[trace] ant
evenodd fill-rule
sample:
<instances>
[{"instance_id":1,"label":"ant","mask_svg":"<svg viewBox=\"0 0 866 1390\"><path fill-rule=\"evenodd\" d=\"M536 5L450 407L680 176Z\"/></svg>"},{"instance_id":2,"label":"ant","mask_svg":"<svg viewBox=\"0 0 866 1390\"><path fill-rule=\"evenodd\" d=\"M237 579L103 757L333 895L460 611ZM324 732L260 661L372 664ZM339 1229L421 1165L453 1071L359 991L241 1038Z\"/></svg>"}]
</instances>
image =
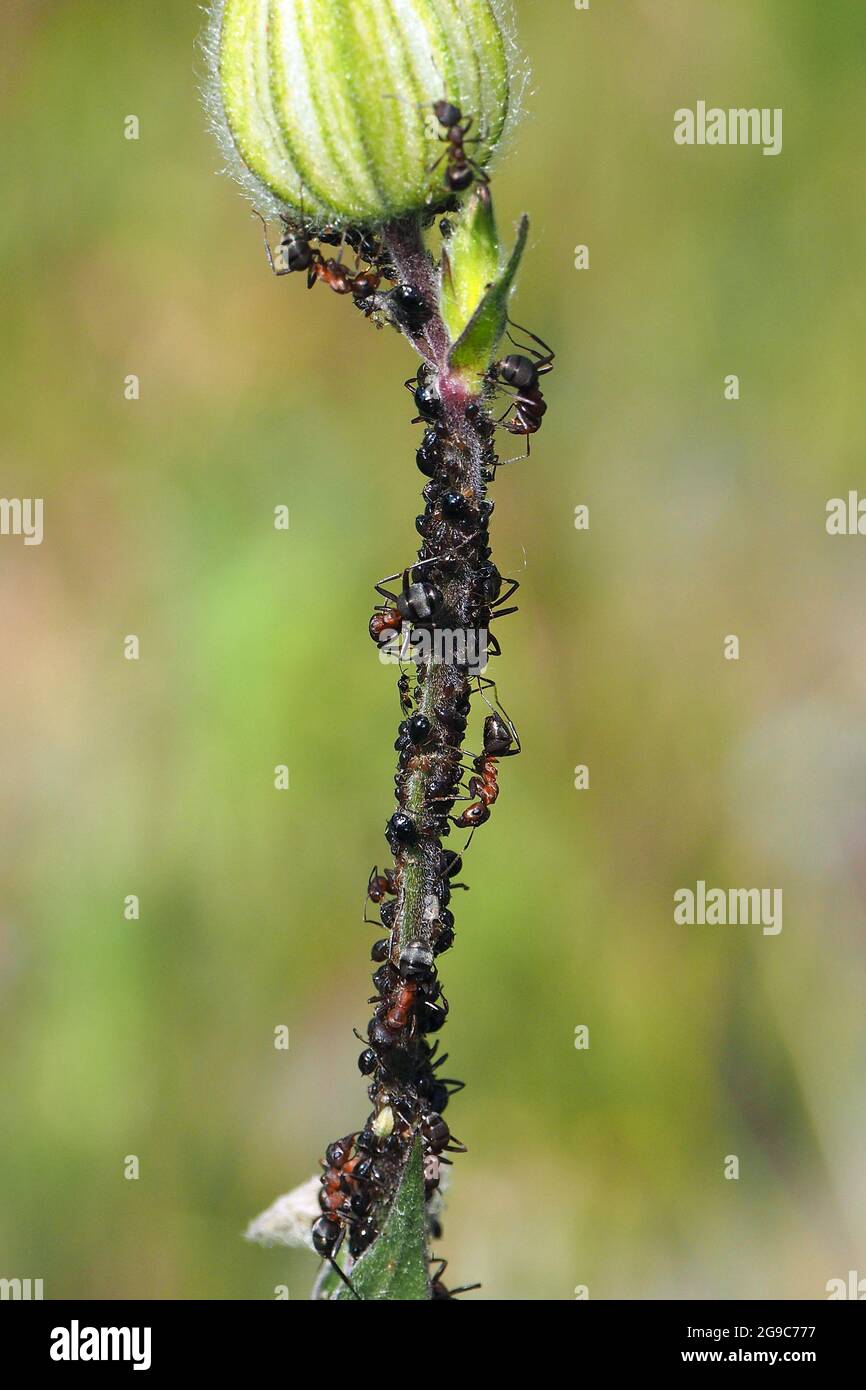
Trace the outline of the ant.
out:
<instances>
[{"instance_id":1,"label":"ant","mask_svg":"<svg viewBox=\"0 0 866 1390\"><path fill-rule=\"evenodd\" d=\"M265 248L270 269L278 277L293 273L306 271L308 288L312 288L320 279L339 295L352 295L356 302L362 302L375 294L382 279L381 271L374 269L352 273L339 259L324 259L320 251L311 245L312 233L302 224L296 224L283 216L284 233L274 253L268 239L266 218L257 213L263 224ZM334 239L329 229L324 229L316 239L329 243Z\"/></svg>"},{"instance_id":2,"label":"ant","mask_svg":"<svg viewBox=\"0 0 866 1390\"><path fill-rule=\"evenodd\" d=\"M464 120L461 108L447 100L440 100L433 104L433 113L445 132L437 138L446 144L446 149L430 169L431 174L437 169L443 160L447 161L444 178L445 186L454 193L467 191L476 180L485 185L490 182L488 174L466 154L465 143L477 143L480 137L466 140L475 118L471 116Z\"/></svg>"},{"instance_id":3,"label":"ant","mask_svg":"<svg viewBox=\"0 0 866 1390\"><path fill-rule=\"evenodd\" d=\"M403 571L402 590L397 596L383 586L399 577L399 572L387 577L375 585L376 592L392 606L382 605L375 611L370 620L370 633L375 641L379 642L379 633L386 630L398 631L404 622L423 627L433 622L441 609L444 601L441 589L433 584L415 579L418 570L425 564L433 563L433 559L419 562Z\"/></svg>"},{"instance_id":4,"label":"ant","mask_svg":"<svg viewBox=\"0 0 866 1390\"><path fill-rule=\"evenodd\" d=\"M331 1267L356 1298L358 1294L336 1259L351 1219L364 1215L369 1206L369 1200L353 1178L352 1171L358 1164L360 1158L351 1156L356 1135L352 1134L329 1145L322 1166L322 1190L318 1198L323 1214L312 1226L312 1239L315 1250Z\"/></svg>"},{"instance_id":5,"label":"ant","mask_svg":"<svg viewBox=\"0 0 866 1390\"><path fill-rule=\"evenodd\" d=\"M402 670L397 682L398 696L402 713L410 716L414 708L415 701L412 692L410 676Z\"/></svg>"},{"instance_id":6,"label":"ant","mask_svg":"<svg viewBox=\"0 0 866 1390\"><path fill-rule=\"evenodd\" d=\"M383 873L379 874L378 867L374 866L369 878L364 907L364 923L377 926L381 924L367 916L367 902L372 903L377 906L383 903L387 895L396 895L398 891L397 874L397 869L384 869Z\"/></svg>"},{"instance_id":7,"label":"ant","mask_svg":"<svg viewBox=\"0 0 866 1390\"><path fill-rule=\"evenodd\" d=\"M540 429L547 409L540 386L540 377L553 370L555 353L544 341L528 330L512 322L512 326L532 340L542 351L517 343L509 331L508 337L517 348L523 346L530 356L520 352L508 355L490 367L487 377L490 384L503 384L514 388L513 415L508 421L503 415L499 421L509 433L526 436L527 441L526 458L530 454L529 437ZM504 414L508 415L512 406Z\"/></svg>"},{"instance_id":8,"label":"ant","mask_svg":"<svg viewBox=\"0 0 866 1390\"><path fill-rule=\"evenodd\" d=\"M491 710L484 723L483 732L483 752L473 760L474 774L469 781L469 797L475 798L453 822L459 828L469 828L473 831L490 818L490 807L497 801L499 793L497 762L506 757L518 755L521 751L521 744L516 730L504 711L500 712L492 706L486 696L479 676L479 691Z\"/></svg>"}]
</instances>

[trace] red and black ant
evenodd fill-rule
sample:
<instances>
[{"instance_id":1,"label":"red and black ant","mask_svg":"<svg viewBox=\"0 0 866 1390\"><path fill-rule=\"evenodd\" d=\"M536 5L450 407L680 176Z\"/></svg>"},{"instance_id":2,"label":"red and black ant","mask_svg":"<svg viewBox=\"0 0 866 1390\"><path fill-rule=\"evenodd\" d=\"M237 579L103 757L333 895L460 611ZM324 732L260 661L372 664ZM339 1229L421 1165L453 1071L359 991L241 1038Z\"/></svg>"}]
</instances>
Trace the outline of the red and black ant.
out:
<instances>
[{"instance_id":1,"label":"red and black ant","mask_svg":"<svg viewBox=\"0 0 866 1390\"><path fill-rule=\"evenodd\" d=\"M351 1176L352 1170L359 1160L350 1158L356 1135L351 1135L330 1145L323 1160L322 1189L318 1200L324 1214L313 1224L311 1235L315 1250L331 1267L356 1298L357 1294L351 1282L336 1260L350 1220L363 1214L369 1208L369 1201L362 1189L355 1189Z\"/></svg>"},{"instance_id":2,"label":"red and black ant","mask_svg":"<svg viewBox=\"0 0 866 1390\"><path fill-rule=\"evenodd\" d=\"M464 192L476 181L487 185L490 180L485 171L468 156L465 147L466 143L477 143L480 137L467 141L467 137L474 121L474 117L463 118L461 108L447 100L440 100L433 104L433 113L445 132L438 137L446 145L446 149L428 172L435 172L443 160L447 161L444 179L445 185L452 193Z\"/></svg>"},{"instance_id":3,"label":"red and black ant","mask_svg":"<svg viewBox=\"0 0 866 1390\"><path fill-rule=\"evenodd\" d=\"M386 896L398 894L397 869L385 869L381 875L378 871L378 867L374 866L369 878L364 907L364 920L366 924L378 926L382 924L367 916L367 902L372 903L378 906L384 903Z\"/></svg>"},{"instance_id":4,"label":"red and black ant","mask_svg":"<svg viewBox=\"0 0 866 1390\"><path fill-rule=\"evenodd\" d=\"M483 752L473 760L474 773L469 782L469 798L475 798L453 822L459 828L468 828L473 831L490 818L490 808L498 798L499 792L497 763L503 758L518 755L521 751L521 745L516 730L504 711L499 711L492 706L484 693L484 689L494 685L491 681L486 688L482 685L479 677L479 691L492 711L484 721L483 738Z\"/></svg>"},{"instance_id":5,"label":"red and black ant","mask_svg":"<svg viewBox=\"0 0 866 1390\"><path fill-rule=\"evenodd\" d=\"M338 259L323 257L320 250L310 243L313 239L331 243L334 234L340 238L336 244L341 244L342 236L327 229L318 234L309 231L303 223L299 224L283 217L284 233L275 250L271 248L267 233L267 221L261 214L257 213L263 223L265 248L269 265L273 273L278 277L293 273L306 271L308 288L312 288L319 279L339 295L352 295L356 302L362 302L377 292L383 273L375 267L365 271L357 270L353 273ZM347 238L352 229L347 229Z\"/></svg>"},{"instance_id":6,"label":"red and black ant","mask_svg":"<svg viewBox=\"0 0 866 1390\"><path fill-rule=\"evenodd\" d=\"M400 577L398 573L388 576L374 586L377 593L389 603L376 609L370 620L369 628L371 637L378 643L382 632L388 631L397 632L405 622L421 627L433 624L444 603L442 591L434 584L418 580L415 576L424 565L433 563L433 559L419 562L403 571L402 591L396 595L384 586Z\"/></svg>"},{"instance_id":7,"label":"red and black ant","mask_svg":"<svg viewBox=\"0 0 866 1390\"><path fill-rule=\"evenodd\" d=\"M490 366L486 378L491 385L503 385L513 387L515 393L513 403L498 422L510 433L525 436L527 440L526 458L530 454L529 437L540 429L547 409L540 387L540 378L554 369L555 353L545 342L525 328L512 324L541 348L541 353L529 346L518 344L509 332L508 337L517 348L523 346L530 356L519 353L510 354ZM514 412L510 419L505 419L513 408Z\"/></svg>"}]
</instances>

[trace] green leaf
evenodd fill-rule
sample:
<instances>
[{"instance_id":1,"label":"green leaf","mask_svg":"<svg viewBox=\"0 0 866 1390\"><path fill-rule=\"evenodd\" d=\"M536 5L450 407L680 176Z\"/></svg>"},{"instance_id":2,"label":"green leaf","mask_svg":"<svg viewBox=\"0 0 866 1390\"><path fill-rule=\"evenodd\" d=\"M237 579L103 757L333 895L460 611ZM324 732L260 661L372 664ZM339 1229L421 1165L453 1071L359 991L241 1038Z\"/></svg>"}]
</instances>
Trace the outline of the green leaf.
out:
<instances>
[{"instance_id":1,"label":"green leaf","mask_svg":"<svg viewBox=\"0 0 866 1390\"><path fill-rule=\"evenodd\" d=\"M470 373L483 374L492 361L506 327L508 301L527 240L529 223L525 215L521 220L514 249L505 267L488 286L477 308L462 334L451 350L448 363L454 370Z\"/></svg>"},{"instance_id":2,"label":"green leaf","mask_svg":"<svg viewBox=\"0 0 866 1390\"><path fill-rule=\"evenodd\" d=\"M381 1234L353 1267L349 1276L358 1297L365 1300L396 1301L423 1301L431 1298L426 1227L425 1192L420 1141L416 1139L391 1210ZM336 1298L352 1302L352 1294L343 1286Z\"/></svg>"}]
</instances>

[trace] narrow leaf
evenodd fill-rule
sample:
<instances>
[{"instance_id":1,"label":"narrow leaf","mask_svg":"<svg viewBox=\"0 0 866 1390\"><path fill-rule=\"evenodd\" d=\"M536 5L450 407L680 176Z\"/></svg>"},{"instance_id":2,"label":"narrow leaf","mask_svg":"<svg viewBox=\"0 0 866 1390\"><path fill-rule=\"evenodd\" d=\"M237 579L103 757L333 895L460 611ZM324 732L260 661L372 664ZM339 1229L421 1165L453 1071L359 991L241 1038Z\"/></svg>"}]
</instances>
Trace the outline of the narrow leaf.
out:
<instances>
[{"instance_id":1,"label":"narrow leaf","mask_svg":"<svg viewBox=\"0 0 866 1390\"><path fill-rule=\"evenodd\" d=\"M431 1298L426 1228L425 1195L420 1141L416 1139L390 1213L381 1234L353 1267L349 1276L358 1297L365 1300L422 1301ZM337 1296L339 1300L352 1301L352 1294L344 1286Z\"/></svg>"},{"instance_id":2,"label":"narrow leaf","mask_svg":"<svg viewBox=\"0 0 866 1390\"><path fill-rule=\"evenodd\" d=\"M495 281L499 270L500 254L492 201L488 187L481 183L463 210L442 258L443 270L440 300L440 311L451 340L457 341L469 323L491 283Z\"/></svg>"},{"instance_id":3,"label":"narrow leaf","mask_svg":"<svg viewBox=\"0 0 866 1390\"><path fill-rule=\"evenodd\" d=\"M449 355L449 364L454 370L484 373L492 360L506 327L508 300L527 240L529 223L525 215L521 220L515 247L505 267L488 287L477 309Z\"/></svg>"}]
</instances>

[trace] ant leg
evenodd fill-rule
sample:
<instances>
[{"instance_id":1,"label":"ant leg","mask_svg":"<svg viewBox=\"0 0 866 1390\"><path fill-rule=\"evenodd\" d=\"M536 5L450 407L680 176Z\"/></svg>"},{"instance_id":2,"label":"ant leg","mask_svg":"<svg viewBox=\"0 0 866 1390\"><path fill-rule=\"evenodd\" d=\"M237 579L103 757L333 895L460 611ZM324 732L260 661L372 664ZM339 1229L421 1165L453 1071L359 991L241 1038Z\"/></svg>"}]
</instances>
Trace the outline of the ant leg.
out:
<instances>
[{"instance_id":1,"label":"ant leg","mask_svg":"<svg viewBox=\"0 0 866 1390\"><path fill-rule=\"evenodd\" d=\"M334 1257L327 1257L327 1262L349 1290L357 1301L361 1301L358 1294L349 1278L341 1268Z\"/></svg>"},{"instance_id":2,"label":"ant leg","mask_svg":"<svg viewBox=\"0 0 866 1390\"><path fill-rule=\"evenodd\" d=\"M494 611L491 615L490 621L492 621L496 618L511 615L520 611L518 605Z\"/></svg>"},{"instance_id":3,"label":"ant leg","mask_svg":"<svg viewBox=\"0 0 866 1390\"><path fill-rule=\"evenodd\" d=\"M278 277L283 276L289 273L288 267L279 271L276 267L268 237L267 228L267 222L263 215L254 209L255 215L261 220L263 227L263 238L268 262L271 272Z\"/></svg>"},{"instance_id":4,"label":"ant leg","mask_svg":"<svg viewBox=\"0 0 866 1390\"><path fill-rule=\"evenodd\" d=\"M502 460L497 460L497 467L507 466L506 465L524 461L530 456L529 451L529 437L527 434L527 447L526 451L523 455L514 457L510 459Z\"/></svg>"},{"instance_id":5,"label":"ant leg","mask_svg":"<svg viewBox=\"0 0 866 1390\"><path fill-rule=\"evenodd\" d=\"M345 1227L341 1233L330 1255L324 1257L326 1261L352 1294L354 1298L360 1301L360 1297L346 1274L338 1264L336 1260L336 1256L342 1246L345 1235Z\"/></svg>"},{"instance_id":6,"label":"ant leg","mask_svg":"<svg viewBox=\"0 0 866 1390\"><path fill-rule=\"evenodd\" d=\"M508 323L535 343L542 350L540 354L527 346L516 343L509 331L508 336L515 345L533 353L535 357L549 365L547 369L551 369L556 356L554 350L542 339L537 335L509 318Z\"/></svg>"},{"instance_id":7,"label":"ant leg","mask_svg":"<svg viewBox=\"0 0 866 1390\"><path fill-rule=\"evenodd\" d=\"M467 156L466 163L472 171L477 181L484 185L489 185L491 181L490 177L485 170L480 167L476 162Z\"/></svg>"},{"instance_id":8,"label":"ant leg","mask_svg":"<svg viewBox=\"0 0 866 1390\"><path fill-rule=\"evenodd\" d=\"M392 603L397 603L397 596L385 588L384 586L396 579L400 578L400 572L385 577L374 586L375 592L385 599Z\"/></svg>"}]
</instances>

